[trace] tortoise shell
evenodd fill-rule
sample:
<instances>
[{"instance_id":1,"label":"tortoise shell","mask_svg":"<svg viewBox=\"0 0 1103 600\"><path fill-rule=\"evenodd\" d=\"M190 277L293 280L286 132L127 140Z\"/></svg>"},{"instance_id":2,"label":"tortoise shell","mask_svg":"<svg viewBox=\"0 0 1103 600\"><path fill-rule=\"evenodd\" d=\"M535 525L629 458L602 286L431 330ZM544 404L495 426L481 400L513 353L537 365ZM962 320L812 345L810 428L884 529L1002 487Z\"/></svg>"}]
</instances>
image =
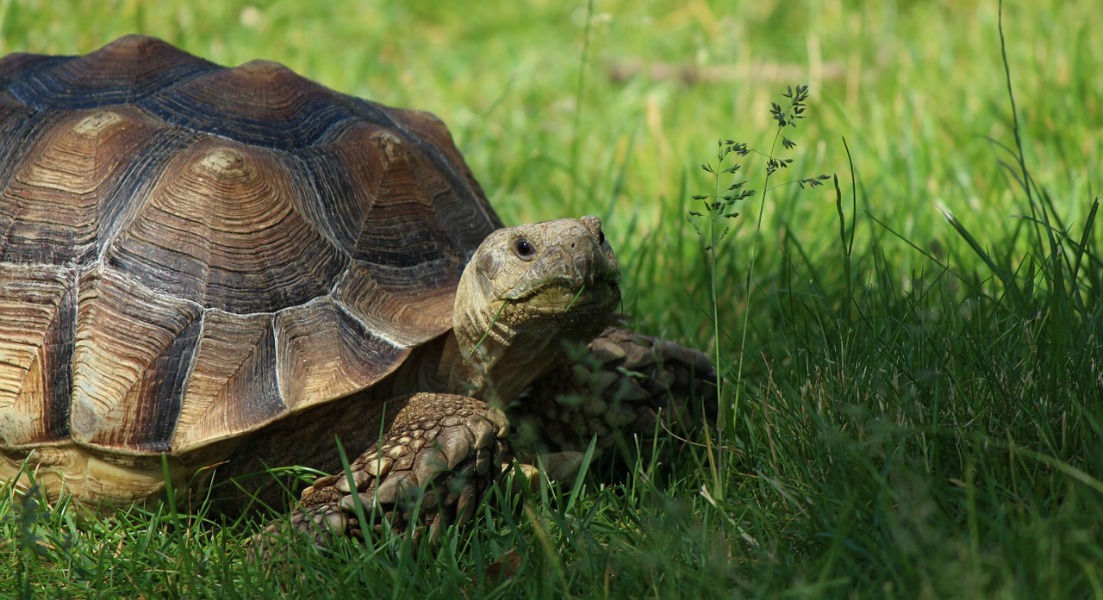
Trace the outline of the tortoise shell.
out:
<instances>
[{"instance_id":1,"label":"tortoise shell","mask_svg":"<svg viewBox=\"0 0 1103 600\"><path fill-rule=\"evenodd\" d=\"M271 62L257 61L226 69L152 38L131 36L82 57L15 54L0 60L0 377L0 448L7 451L73 443L93 450L124 455L180 454L256 429L285 416L371 386L398 367L414 348L450 329L454 291L465 263L485 236L500 225L442 122L428 113L394 109L331 91Z\"/></svg>"}]
</instances>

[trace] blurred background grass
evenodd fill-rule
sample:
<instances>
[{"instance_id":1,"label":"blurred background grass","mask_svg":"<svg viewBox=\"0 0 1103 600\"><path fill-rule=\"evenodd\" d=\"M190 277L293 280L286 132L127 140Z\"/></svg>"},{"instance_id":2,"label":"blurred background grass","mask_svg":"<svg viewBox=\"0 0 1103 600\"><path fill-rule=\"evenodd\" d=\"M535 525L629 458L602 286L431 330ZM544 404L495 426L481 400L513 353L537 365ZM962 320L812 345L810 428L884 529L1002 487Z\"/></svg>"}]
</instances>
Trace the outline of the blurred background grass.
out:
<instances>
[{"instance_id":1,"label":"blurred background grass","mask_svg":"<svg viewBox=\"0 0 1103 600\"><path fill-rule=\"evenodd\" d=\"M157 36L223 65L267 57L338 90L389 104L427 109L446 120L498 210L511 222L593 210L621 221L636 219L645 237L661 225L665 236L681 236L680 227L663 221L680 213L685 175L695 189L703 184L695 165L711 154L714 139L732 137L765 146L772 131L766 108L786 83L809 83L812 90L812 118L803 124L801 173L845 171L840 137L848 137L864 189L863 206L915 241L935 237L946 231L934 206L941 201L969 227L1007 224L1010 200L988 139L1010 142L1008 109L996 35L996 2L969 0L955 2L806 0L595 2L591 19L587 3L551 1L454 3L419 0L392 3L375 1L185 2L19 0L0 6L0 52L84 53L130 31ZM1103 36L1091 35L1103 18L1092 1L1072 2L1013 2L1006 7L1010 56L1032 163L1039 179L1070 187L1068 197L1084 199L1100 188L1100 173L1086 166L1100 163L1103 81L1096 76L1103 61ZM834 211L819 195L796 202L773 202L780 222L817 224Z\"/></svg>"},{"instance_id":2,"label":"blurred background grass","mask_svg":"<svg viewBox=\"0 0 1103 600\"><path fill-rule=\"evenodd\" d=\"M625 271L625 308L647 330L708 347L713 333L702 244L685 221L691 195L712 189L699 164L713 158L717 139L736 139L767 150L775 134L768 107L788 83L811 85L809 116L791 136L798 142L793 178L838 172L849 200L849 172L843 137L852 151L857 181L857 213L845 215L855 233L854 294L850 296L833 190L778 187L764 204L754 277L746 278L760 204L749 200L719 256L722 371L736 380L735 356L748 357L741 385L748 402L732 422L739 447L721 503L705 503L697 492L711 481L697 457L664 457L676 467L670 487L600 488L578 523L543 514L515 538L497 534L514 526L507 509L479 525L495 546L449 558L484 565L526 539L552 545L525 555L523 572L563 583L525 583L527 593L600 595L601 589L659 596L739 590L750 595L845 595L853 588L884 596L1059 595L1100 590L1099 469L1103 469L1098 257L1086 261L1089 308L1083 320L1057 318L1046 307L1056 291L1051 248L1024 232L1031 209L1006 164L1014 141L993 1L841 0L390 2L185 2L10 0L0 4L0 52L86 53L127 32L155 35L220 64L273 59L335 89L383 103L432 111L443 118L506 223L591 213L603 216ZM1072 237L1080 236L1090 202L1101 189L1103 148L1103 14L1095 1L1006 2L1005 32L1027 162ZM1018 271L1031 302L1004 302L1008 287L948 223L940 209L950 212L1011 272ZM1088 232L1087 247L1101 246L1099 226ZM747 341L739 343L743 314L749 314ZM462 587L468 563L450 585Z\"/></svg>"}]
</instances>

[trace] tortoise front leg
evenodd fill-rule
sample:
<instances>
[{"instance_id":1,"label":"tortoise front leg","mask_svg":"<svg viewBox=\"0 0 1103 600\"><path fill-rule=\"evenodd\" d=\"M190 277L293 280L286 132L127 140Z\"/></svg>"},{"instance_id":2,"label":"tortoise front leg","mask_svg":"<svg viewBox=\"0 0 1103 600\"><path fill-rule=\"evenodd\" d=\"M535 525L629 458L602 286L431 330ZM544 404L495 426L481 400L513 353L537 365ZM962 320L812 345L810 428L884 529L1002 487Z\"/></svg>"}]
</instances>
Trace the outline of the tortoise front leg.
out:
<instances>
[{"instance_id":1,"label":"tortoise front leg","mask_svg":"<svg viewBox=\"0 0 1103 600\"><path fill-rule=\"evenodd\" d=\"M610 449L620 440L635 438L650 440L658 427L661 435L690 436L707 422L715 421L717 407L716 372L710 360L702 352L671 341L636 332L620 325L605 328L573 362L562 365L535 381L508 410L514 429L512 440L519 458L530 461L536 454L555 453L563 456L584 451L594 437L598 452Z\"/></svg>"},{"instance_id":2,"label":"tortoise front leg","mask_svg":"<svg viewBox=\"0 0 1103 600\"><path fill-rule=\"evenodd\" d=\"M400 407L388 430L349 466L349 472L321 477L303 492L299 504L290 520L294 529L312 538L316 545L325 546L334 536L350 536L363 539L368 529L382 531L382 519L386 519L394 529L402 529L412 522L417 524L415 535L420 536L426 526L433 540L448 523L463 523L470 519L478 502L491 483L497 479L509 454L507 440L508 424L502 412L470 397L436 393L420 393L389 401L387 405ZM279 522L267 528L257 541L262 558L271 554L270 539L280 528ZM357 504L368 522L360 522Z\"/></svg>"}]
</instances>

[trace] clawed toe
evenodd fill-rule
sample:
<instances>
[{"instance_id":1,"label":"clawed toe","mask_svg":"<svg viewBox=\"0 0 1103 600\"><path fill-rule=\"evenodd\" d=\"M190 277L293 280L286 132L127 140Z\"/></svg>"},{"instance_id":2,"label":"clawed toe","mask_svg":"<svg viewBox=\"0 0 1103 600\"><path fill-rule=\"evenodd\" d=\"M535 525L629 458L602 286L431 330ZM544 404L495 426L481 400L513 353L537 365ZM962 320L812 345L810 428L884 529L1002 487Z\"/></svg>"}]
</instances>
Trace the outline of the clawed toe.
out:
<instances>
[{"instance_id":1,"label":"clawed toe","mask_svg":"<svg viewBox=\"0 0 1103 600\"><path fill-rule=\"evenodd\" d=\"M290 519L290 526L319 546L324 546L337 536L363 538L368 530L381 534L385 523L396 530L411 527L416 539L427 529L431 540L436 539L443 527L452 523L461 524L470 520L477 504L490 484L498 477L508 454L505 438L508 429L504 415L475 399L445 394L416 394L406 399L385 437L349 465L348 473L320 477L302 493L299 507ZM261 538L262 556L271 556L271 545ZM275 523L258 537L270 538L279 528Z\"/></svg>"}]
</instances>

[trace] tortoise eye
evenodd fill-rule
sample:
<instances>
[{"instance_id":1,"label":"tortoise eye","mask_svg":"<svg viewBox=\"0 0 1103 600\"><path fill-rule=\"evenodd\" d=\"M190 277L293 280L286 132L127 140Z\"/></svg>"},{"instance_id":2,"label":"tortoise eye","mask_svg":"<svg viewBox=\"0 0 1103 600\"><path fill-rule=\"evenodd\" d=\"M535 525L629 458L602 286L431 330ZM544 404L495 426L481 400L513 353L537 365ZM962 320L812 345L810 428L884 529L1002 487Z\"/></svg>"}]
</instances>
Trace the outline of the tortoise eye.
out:
<instances>
[{"instance_id":1,"label":"tortoise eye","mask_svg":"<svg viewBox=\"0 0 1103 600\"><path fill-rule=\"evenodd\" d=\"M598 229L598 239L599 245L604 244L606 240L605 235L602 229Z\"/></svg>"},{"instance_id":2,"label":"tortoise eye","mask_svg":"<svg viewBox=\"0 0 1103 600\"><path fill-rule=\"evenodd\" d=\"M513 249L517 256L523 259L530 259L535 255L536 251L535 246L526 238L521 237L516 239L513 244Z\"/></svg>"}]
</instances>

